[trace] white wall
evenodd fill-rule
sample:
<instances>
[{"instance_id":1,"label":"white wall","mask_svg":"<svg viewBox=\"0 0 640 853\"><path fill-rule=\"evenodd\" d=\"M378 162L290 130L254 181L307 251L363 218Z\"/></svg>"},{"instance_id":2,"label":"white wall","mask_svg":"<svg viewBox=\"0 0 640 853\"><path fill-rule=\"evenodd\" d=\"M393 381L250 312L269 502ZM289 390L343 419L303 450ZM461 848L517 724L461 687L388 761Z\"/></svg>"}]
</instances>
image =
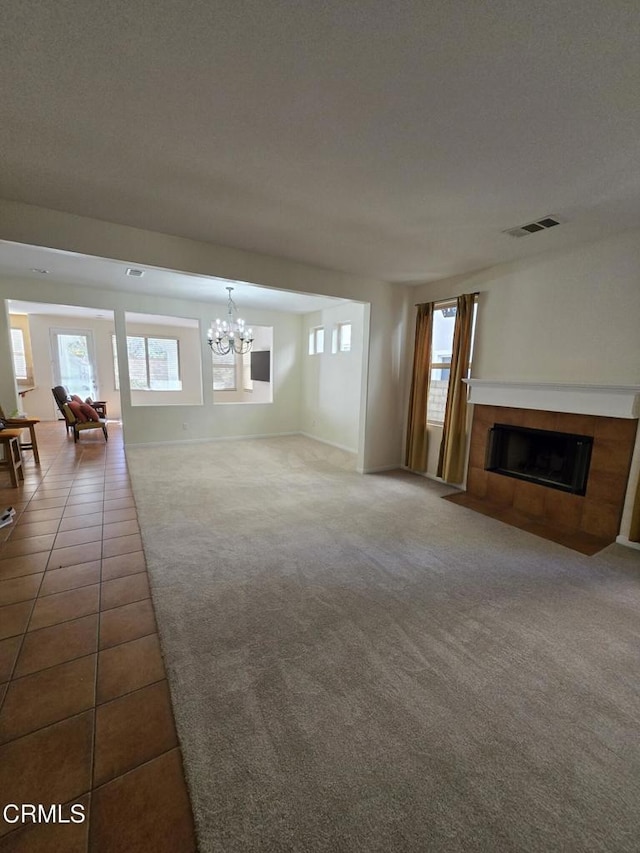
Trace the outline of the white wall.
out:
<instances>
[{"instance_id":1,"label":"white wall","mask_svg":"<svg viewBox=\"0 0 640 853\"><path fill-rule=\"evenodd\" d=\"M413 303L439 300L465 293L479 291L479 302L472 376L483 379L618 385L640 385L640 231L634 230L577 248L416 287L410 294ZM429 429L429 473L435 473L441 430ZM407 334L411 361L415 314L413 310ZM640 454L637 453L630 484L637 482L640 465ZM626 506L623 527L628 524L630 508Z\"/></svg>"},{"instance_id":2,"label":"white wall","mask_svg":"<svg viewBox=\"0 0 640 853\"><path fill-rule=\"evenodd\" d=\"M597 384L639 384L640 379L640 232L636 230L560 253L491 268L475 274L448 279L415 288L413 301L419 303L475 291L480 291L473 376L485 379L571 382Z\"/></svg>"},{"instance_id":3,"label":"white wall","mask_svg":"<svg viewBox=\"0 0 640 853\"><path fill-rule=\"evenodd\" d=\"M301 417L302 431L311 436L354 452L358 449L360 430L360 414L366 305L354 302L344 302L339 305L303 316L302 329L302 374ZM351 351L332 353L332 332L337 323L352 323ZM311 329L320 326L324 327L324 353L308 355L308 336Z\"/></svg>"},{"instance_id":4,"label":"white wall","mask_svg":"<svg viewBox=\"0 0 640 853\"><path fill-rule=\"evenodd\" d=\"M402 331L406 315L405 288L377 280L344 274L288 260L147 231L0 199L0 239L115 259L139 266L147 265L249 282L269 287L369 302L371 308L367 331L369 339L366 399L366 420L361 426L362 438L357 465L364 470L374 470L399 464L403 442L405 341ZM126 439L143 441L150 435L145 428L145 409L131 408L128 395L123 388L121 396L127 426ZM177 300L147 299L133 293L128 295L124 307L130 311L171 313ZM0 298L42 299L40 280L27 287L25 282L0 282ZM73 304L87 304L109 310L122 301L114 292L95 291L89 304L86 294L92 289L77 287ZM167 407L163 416L162 435L176 438L175 409ZM0 377L0 403L15 395L14 383ZM270 406L272 427L284 426L291 421ZM0 323L0 353L10 353L6 329ZM249 406L241 427L247 431L252 427ZM207 418L199 432L210 434L213 422ZM210 321L211 312L200 303L201 319ZM206 390L209 385L205 371L205 409L207 402ZM71 295L67 289L68 296L55 301L69 302ZM219 416L216 429L226 416ZM217 407L218 412L235 407Z\"/></svg>"}]
</instances>

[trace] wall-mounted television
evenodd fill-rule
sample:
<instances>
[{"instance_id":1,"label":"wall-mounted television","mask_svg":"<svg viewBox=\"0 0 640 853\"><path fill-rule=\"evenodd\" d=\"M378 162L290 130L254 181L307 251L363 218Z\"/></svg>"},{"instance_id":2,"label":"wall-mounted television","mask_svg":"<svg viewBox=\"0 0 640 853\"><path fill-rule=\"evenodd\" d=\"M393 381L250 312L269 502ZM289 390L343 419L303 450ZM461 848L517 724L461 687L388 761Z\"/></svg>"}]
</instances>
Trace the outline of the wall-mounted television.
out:
<instances>
[{"instance_id":1,"label":"wall-mounted television","mask_svg":"<svg viewBox=\"0 0 640 853\"><path fill-rule=\"evenodd\" d=\"M270 380L270 367L271 353L268 349L264 351L251 351L251 380L269 382Z\"/></svg>"}]
</instances>

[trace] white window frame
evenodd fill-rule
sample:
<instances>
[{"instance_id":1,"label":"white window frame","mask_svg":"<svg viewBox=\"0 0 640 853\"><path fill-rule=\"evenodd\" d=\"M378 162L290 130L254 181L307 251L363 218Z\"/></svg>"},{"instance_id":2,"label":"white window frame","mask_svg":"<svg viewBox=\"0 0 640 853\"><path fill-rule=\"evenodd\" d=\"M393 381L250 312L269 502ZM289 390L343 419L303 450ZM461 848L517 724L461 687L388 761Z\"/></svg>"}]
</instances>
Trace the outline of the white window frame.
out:
<instances>
[{"instance_id":1,"label":"white window frame","mask_svg":"<svg viewBox=\"0 0 640 853\"><path fill-rule=\"evenodd\" d=\"M337 324L337 352L340 353L350 352L352 347L352 322L343 322ZM345 345L346 334L344 330L349 329L348 346Z\"/></svg>"},{"instance_id":2,"label":"white window frame","mask_svg":"<svg viewBox=\"0 0 640 853\"><path fill-rule=\"evenodd\" d=\"M27 359L26 340L23 328L11 326L10 330L12 355L15 379L20 383L24 383L30 381L29 371L29 367ZM24 373L20 372L18 366L18 359L24 363ZM15 338L19 336L21 346L17 346Z\"/></svg>"},{"instance_id":3,"label":"white window frame","mask_svg":"<svg viewBox=\"0 0 640 853\"><path fill-rule=\"evenodd\" d=\"M324 353L324 326L315 326L309 332L309 340L308 355L319 355Z\"/></svg>"},{"instance_id":4,"label":"white window frame","mask_svg":"<svg viewBox=\"0 0 640 853\"><path fill-rule=\"evenodd\" d=\"M127 336L127 354L128 352L128 338L141 338L144 340L147 387L143 388L131 388L131 391L137 391L153 393L173 393L182 391L182 377L180 351L180 340L173 336L166 336L154 334L132 334ZM149 388L150 382L149 347L149 340L165 340L175 342L176 346L176 350L178 373L178 378L177 380L180 384L180 388L170 389ZM116 334L111 333L112 343L114 378L114 386L116 391L120 391L119 384L119 376ZM127 368L129 371L129 364Z\"/></svg>"}]
</instances>

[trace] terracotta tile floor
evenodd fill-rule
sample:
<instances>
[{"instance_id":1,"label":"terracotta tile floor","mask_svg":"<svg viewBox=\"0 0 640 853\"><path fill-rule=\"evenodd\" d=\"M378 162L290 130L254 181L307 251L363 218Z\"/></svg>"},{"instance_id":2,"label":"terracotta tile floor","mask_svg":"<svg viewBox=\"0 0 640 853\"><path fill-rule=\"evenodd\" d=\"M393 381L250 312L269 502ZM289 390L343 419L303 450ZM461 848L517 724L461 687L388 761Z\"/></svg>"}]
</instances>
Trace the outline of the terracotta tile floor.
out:
<instances>
[{"instance_id":1,"label":"terracotta tile floor","mask_svg":"<svg viewBox=\"0 0 640 853\"><path fill-rule=\"evenodd\" d=\"M83 823L10 824L0 815L0 851L156 853L188 853L195 850L193 823L154 616L134 501L131 493L120 429L115 423L109 426L110 441L85 433L75 446L60 423L43 423L36 427L42 465L36 466L29 450L24 455L25 483L11 489L7 472L0 475L0 509L12 505L17 510L13 524L0 529L0 809L9 803L60 804L67 819L73 804L83 804L87 818Z\"/></svg>"}]
</instances>

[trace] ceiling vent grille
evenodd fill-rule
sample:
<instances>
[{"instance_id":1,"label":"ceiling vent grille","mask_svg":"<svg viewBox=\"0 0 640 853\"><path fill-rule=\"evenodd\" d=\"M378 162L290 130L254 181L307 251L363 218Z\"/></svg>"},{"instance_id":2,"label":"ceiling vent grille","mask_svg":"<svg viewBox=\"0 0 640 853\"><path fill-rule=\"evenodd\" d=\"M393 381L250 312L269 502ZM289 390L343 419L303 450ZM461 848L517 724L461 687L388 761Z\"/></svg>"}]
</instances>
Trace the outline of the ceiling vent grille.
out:
<instances>
[{"instance_id":1,"label":"ceiling vent grille","mask_svg":"<svg viewBox=\"0 0 640 853\"><path fill-rule=\"evenodd\" d=\"M126 273L127 276L134 277L142 277L144 274L144 270L142 270L134 268L127 268Z\"/></svg>"},{"instance_id":2,"label":"ceiling vent grille","mask_svg":"<svg viewBox=\"0 0 640 853\"><path fill-rule=\"evenodd\" d=\"M523 237L537 232L546 230L555 226L560 225L562 221L557 215L547 215L541 219L521 226L503 231L503 233L513 237Z\"/></svg>"}]
</instances>

